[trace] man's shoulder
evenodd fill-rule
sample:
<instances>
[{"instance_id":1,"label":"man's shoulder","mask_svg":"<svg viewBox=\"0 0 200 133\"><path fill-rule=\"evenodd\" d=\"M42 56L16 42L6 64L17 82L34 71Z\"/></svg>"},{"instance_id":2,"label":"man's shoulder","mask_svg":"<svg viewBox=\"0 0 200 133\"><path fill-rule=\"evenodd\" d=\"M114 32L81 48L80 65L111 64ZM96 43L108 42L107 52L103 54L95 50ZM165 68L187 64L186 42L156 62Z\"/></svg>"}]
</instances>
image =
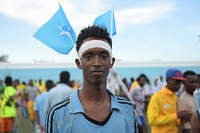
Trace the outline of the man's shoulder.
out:
<instances>
[{"instance_id":1,"label":"man's shoulder","mask_svg":"<svg viewBox=\"0 0 200 133\"><path fill-rule=\"evenodd\" d=\"M70 97L68 97L66 98L60 102L57 103L51 107L50 111L53 112L60 110L64 110L62 109L67 110L65 109L69 107L68 106L70 103Z\"/></svg>"},{"instance_id":2,"label":"man's shoulder","mask_svg":"<svg viewBox=\"0 0 200 133\"><path fill-rule=\"evenodd\" d=\"M66 90L67 91L68 90L73 91L73 87L72 89L71 87L67 85L62 83L63 84L59 83L61 84L58 84L49 91L49 93L56 92L54 91Z\"/></svg>"},{"instance_id":3,"label":"man's shoulder","mask_svg":"<svg viewBox=\"0 0 200 133\"><path fill-rule=\"evenodd\" d=\"M126 105L128 105L133 106L133 105L130 100L127 99L127 98L119 96L115 96L119 104Z\"/></svg>"}]
</instances>

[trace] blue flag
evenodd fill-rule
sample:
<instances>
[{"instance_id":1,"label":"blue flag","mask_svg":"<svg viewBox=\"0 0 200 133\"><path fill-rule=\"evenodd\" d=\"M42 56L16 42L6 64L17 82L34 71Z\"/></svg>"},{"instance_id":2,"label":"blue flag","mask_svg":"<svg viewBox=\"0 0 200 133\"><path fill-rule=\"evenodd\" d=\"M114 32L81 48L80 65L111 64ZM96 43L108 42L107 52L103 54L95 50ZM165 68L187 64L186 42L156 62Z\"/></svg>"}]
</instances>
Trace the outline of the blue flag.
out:
<instances>
[{"instance_id":1,"label":"blue flag","mask_svg":"<svg viewBox=\"0 0 200 133\"><path fill-rule=\"evenodd\" d=\"M76 35L68 20L65 15L63 10L60 4L59 3L59 8L58 10L51 19L40 28L33 36L51 48L59 53L63 54L67 54L71 51L74 46L76 42Z\"/></svg>"},{"instance_id":2,"label":"blue flag","mask_svg":"<svg viewBox=\"0 0 200 133\"><path fill-rule=\"evenodd\" d=\"M103 26L107 28L107 30L111 36L114 36L116 33L116 26L115 22L114 11L112 10L109 11L101 15L96 18L93 25L98 26Z\"/></svg>"}]
</instances>

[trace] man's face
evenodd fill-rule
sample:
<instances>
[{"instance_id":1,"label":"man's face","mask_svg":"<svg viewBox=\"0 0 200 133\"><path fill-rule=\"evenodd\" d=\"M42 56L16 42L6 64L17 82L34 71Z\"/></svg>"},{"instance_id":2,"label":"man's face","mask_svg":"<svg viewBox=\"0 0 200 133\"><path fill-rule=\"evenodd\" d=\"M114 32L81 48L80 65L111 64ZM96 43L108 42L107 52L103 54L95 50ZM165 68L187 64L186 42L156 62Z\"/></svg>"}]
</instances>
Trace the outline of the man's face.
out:
<instances>
[{"instance_id":1,"label":"man's face","mask_svg":"<svg viewBox=\"0 0 200 133\"><path fill-rule=\"evenodd\" d=\"M186 92L190 93L188 94L193 94L193 92L194 92L197 87L198 89L198 77L195 75L189 75L186 77L186 81L183 82L183 83L185 87Z\"/></svg>"},{"instance_id":2,"label":"man's face","mask_svg":"<svg viewBox=\"0 0 200 133\"><path fill-rule=\"evenodd\" d=\"M172 78L168 78L167 84L168 88L174 92L178 91L180 88L182 81L181 80L177 80Z\"/></svg>"},{"instance_id":3,"label":"man's face","mask_svg":"<svg viewBox=\"0 0 200 133\"><path fill-rule=\"evenodd\" d=\"M142 87L145 85L146 81L147 80L143 77L141 77L138 82L140 83L138 84Z\"/></svg>"},{"instance_id":4,"label":"man's face","mask_svg":"<svg viewBox=\"0 0 200 133\"><path fill-rule=\"evenodd\" d=\"M94 85L98 86L107 81L107 77L109 72L109 69L113 66L114 60L111 63L111 58L112 58L108 51L102 48L89 48L91 49L87 49L82 55L80 59L81 63L82 64L77 64L83 71L84 80L89 83ZM105 42L107 43L106 40Z\"/></svg>"}]
</instances>

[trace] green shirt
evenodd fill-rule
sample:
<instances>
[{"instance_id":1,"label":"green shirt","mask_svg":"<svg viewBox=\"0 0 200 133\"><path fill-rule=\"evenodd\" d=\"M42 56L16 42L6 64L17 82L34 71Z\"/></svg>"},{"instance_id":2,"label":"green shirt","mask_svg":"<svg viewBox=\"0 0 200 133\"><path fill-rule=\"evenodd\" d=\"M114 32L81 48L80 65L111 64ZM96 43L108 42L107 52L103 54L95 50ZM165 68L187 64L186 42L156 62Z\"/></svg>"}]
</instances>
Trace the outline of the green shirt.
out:
<instances>
[{"instance_id":1,"label":"green shirt","mask_svg":"<svg viewBox=\"0 0 200 133\"><path fill-rule=\"evenodd\" d=\"M1 107L1 117L5 118L8 117L15 117L16 115L15 100L16 102L16 89L12 86L6 86L4 92L3 101ZM5 104L9 101L9 97L12 97L10 96L14 97L14 100L9 102L11 104L9 105Z\"/></svg>"},{"instance_id":2,"label":"green shirt","mask_svg":"<svg viewBox=\"0 0 200 133\"><path fill-rule=\"evenodd\" d=\"M1 98L4 92L5 86L4 85L0 85L0 96Z\"/></svg>"}]
</instances>

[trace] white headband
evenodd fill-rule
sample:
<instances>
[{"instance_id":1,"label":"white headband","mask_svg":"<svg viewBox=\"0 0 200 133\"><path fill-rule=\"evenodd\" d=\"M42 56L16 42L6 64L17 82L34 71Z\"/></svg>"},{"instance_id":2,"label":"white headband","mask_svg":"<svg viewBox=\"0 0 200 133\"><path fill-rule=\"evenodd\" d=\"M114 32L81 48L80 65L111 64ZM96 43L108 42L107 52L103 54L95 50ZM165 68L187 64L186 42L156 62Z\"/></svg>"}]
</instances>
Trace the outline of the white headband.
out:
<instances>
[{"instance_id":1,"label":"white headband","mask_svg":"<svg viewBox=\"0 0 200 133\"><path fill-rule=\"evenodd\" d=\"M78 55L80 59L82 55L86 50L93 48L102 48L108 51L111 57L112 57L112 50L109 44L104 41L100 40L90 40L92 41L88 41L82 44L78 52Z\"/></svg>"}]
</instances>

